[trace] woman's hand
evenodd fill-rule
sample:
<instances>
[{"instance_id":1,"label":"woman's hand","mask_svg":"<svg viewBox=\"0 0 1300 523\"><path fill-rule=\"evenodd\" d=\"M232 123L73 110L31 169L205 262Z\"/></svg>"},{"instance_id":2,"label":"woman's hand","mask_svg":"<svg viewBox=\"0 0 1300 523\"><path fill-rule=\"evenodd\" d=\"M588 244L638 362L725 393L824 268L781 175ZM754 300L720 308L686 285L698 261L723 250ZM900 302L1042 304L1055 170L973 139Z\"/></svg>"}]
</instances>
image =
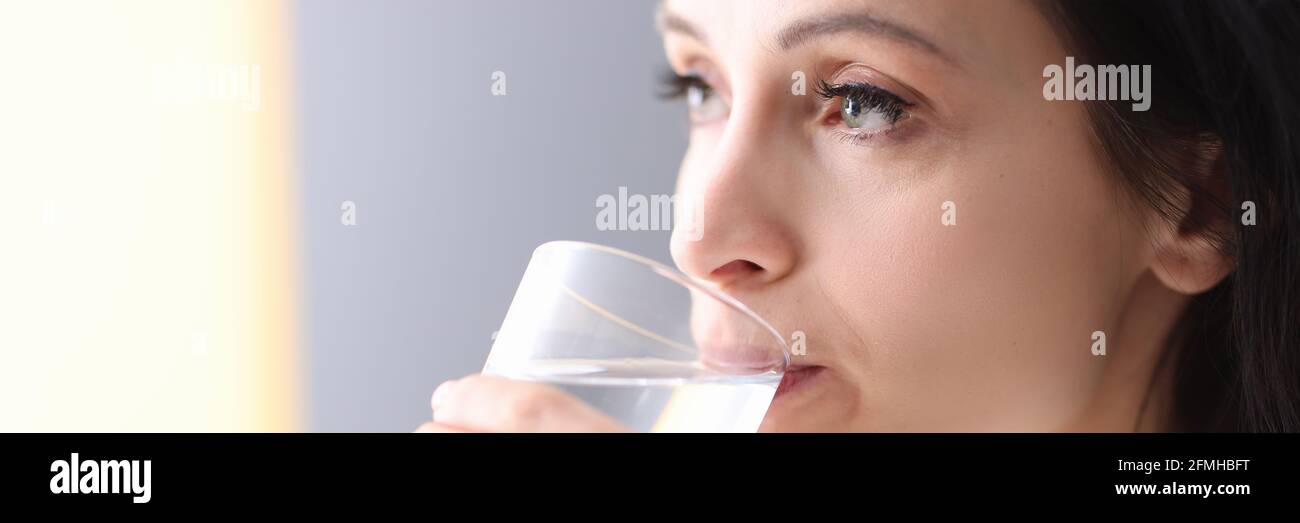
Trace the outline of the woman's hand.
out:
<instances>
[{"instance_id":1,"label":"woman's hand","mask_svg":"<svg viewBox=\"0 0 1300 523\"><path fill-rule=\"evenodd\" d=\"M578 399L554 387L539 383L476 374L442 383L434 392L431 401L433 420L420 426L415 432L628 432L627 428Z\"/></svg>"}]
</instances>

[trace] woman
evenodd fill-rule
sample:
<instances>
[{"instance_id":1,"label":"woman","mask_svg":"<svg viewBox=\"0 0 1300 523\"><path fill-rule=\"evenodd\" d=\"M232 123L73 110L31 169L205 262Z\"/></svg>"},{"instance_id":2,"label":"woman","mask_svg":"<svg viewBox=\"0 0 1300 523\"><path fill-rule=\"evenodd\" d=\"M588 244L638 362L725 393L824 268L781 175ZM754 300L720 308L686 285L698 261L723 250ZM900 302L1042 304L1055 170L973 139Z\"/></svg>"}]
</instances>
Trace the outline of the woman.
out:
<instances>
[{"instance_id":1,"label":"woman","mask_svg":"<svg viewBox=\"0 0 1300 523\"><path fill-rule=\"evenodd\" d=\"M784 332L806 331L808 355L796 357L761 431L1294 431L1300 428L1300 241L1300 111L1293 86L1300 85L1300 10L1294 2L1071 1L668 1L659 7L658 18L676 92L687 98L693 130L677 187L698 203L706 229L699 242L673 237L672 254L679 267L736 295ZM537 384L473 375L438 387L426 431L603 431L623 428L569 396Z\"/></svg>"}]
</instances>

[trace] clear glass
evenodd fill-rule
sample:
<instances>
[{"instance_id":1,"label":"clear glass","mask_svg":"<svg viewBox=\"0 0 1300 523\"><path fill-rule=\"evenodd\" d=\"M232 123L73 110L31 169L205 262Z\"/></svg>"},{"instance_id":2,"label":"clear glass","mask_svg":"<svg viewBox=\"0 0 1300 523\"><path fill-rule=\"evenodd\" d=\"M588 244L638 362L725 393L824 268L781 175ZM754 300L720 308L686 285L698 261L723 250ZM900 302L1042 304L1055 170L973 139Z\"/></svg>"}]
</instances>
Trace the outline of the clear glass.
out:
<instances>
[{"instance_id":1,"label":"clear glass","mask_svg":"<svg viewBox=\"0 0 1300 523\"><path fill-rule=\"evenodd\" d=\"M579 242L561 241L542 244L534 252L489 355L483 373L548 383L580 398L633 430L648 432L755 432L759 426L790 361L788 346L775 329L739 301L712 286L655 261L609 247Z\"/></svg>"}]
</instances>

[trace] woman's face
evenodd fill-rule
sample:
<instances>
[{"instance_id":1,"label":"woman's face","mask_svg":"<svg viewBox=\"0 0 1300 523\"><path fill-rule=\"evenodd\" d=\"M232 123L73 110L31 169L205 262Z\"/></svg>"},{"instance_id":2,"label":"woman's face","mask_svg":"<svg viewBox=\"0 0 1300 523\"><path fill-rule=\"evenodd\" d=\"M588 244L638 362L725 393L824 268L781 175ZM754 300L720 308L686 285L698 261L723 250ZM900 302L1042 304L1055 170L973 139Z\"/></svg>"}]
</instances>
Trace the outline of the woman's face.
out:
<instances>
[{"instance_id":1,"label":"woman's face","mask_svg":"<svg viewBox=\"0 0 1300 523\"><path fill-rule=\"evenodd\" d=\"M1029 1L896 1L667 0L659 13L668 60L677 74L701 79L688 90L693 128L677 186L697 212L701 236L674 234L672 254L681 268L736 295L788 337L801 330L807 354L791 358L800 384L777 395L762 430L1131 430L1134 391L1145 388L1150 370L1134 355L1158 344L1177 298L1150 279L1151 255L1139 213L1126 211L1120 189L1103 168L1080 104L1043 99L1043 69L1069 55L1041 13ZM1108 356L1094 356L1096 330L1106 333ZM1105 425L1099 412L1120 413L1121 425ZM1132 319L1139 308L1160 318Z\"/></svg>"}]
</instances>

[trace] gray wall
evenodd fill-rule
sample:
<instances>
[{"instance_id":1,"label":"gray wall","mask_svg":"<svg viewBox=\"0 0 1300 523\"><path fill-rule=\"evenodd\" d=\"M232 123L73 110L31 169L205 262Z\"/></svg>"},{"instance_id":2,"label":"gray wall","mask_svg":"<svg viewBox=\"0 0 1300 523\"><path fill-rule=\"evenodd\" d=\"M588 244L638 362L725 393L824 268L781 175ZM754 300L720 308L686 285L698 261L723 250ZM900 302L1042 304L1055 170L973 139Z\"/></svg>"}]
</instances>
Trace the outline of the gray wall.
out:
<instances>
[{"instance_id":1,"label":"gray wall","mask_svg":"<svg viewBox=\"0 0 1300 523\"><path fill-rule=\"evenodd\" d=\"M439 381L479 370L533 247L547 240L562 239L597 241L667 261L668 232L597 231L595 199L624 185L636 193L671 193L687 132L683 107L656 99L656 80L665 63L652 22L654 1L589 1L299 0L294 6L303 292L310 431L409 431L428 416L427 398ZM491 74L498 69L507 73L507 96L491 96ZM342 225L340 206L345 201L356 202L356 226Z\"/></svg>"}]
</instances>

